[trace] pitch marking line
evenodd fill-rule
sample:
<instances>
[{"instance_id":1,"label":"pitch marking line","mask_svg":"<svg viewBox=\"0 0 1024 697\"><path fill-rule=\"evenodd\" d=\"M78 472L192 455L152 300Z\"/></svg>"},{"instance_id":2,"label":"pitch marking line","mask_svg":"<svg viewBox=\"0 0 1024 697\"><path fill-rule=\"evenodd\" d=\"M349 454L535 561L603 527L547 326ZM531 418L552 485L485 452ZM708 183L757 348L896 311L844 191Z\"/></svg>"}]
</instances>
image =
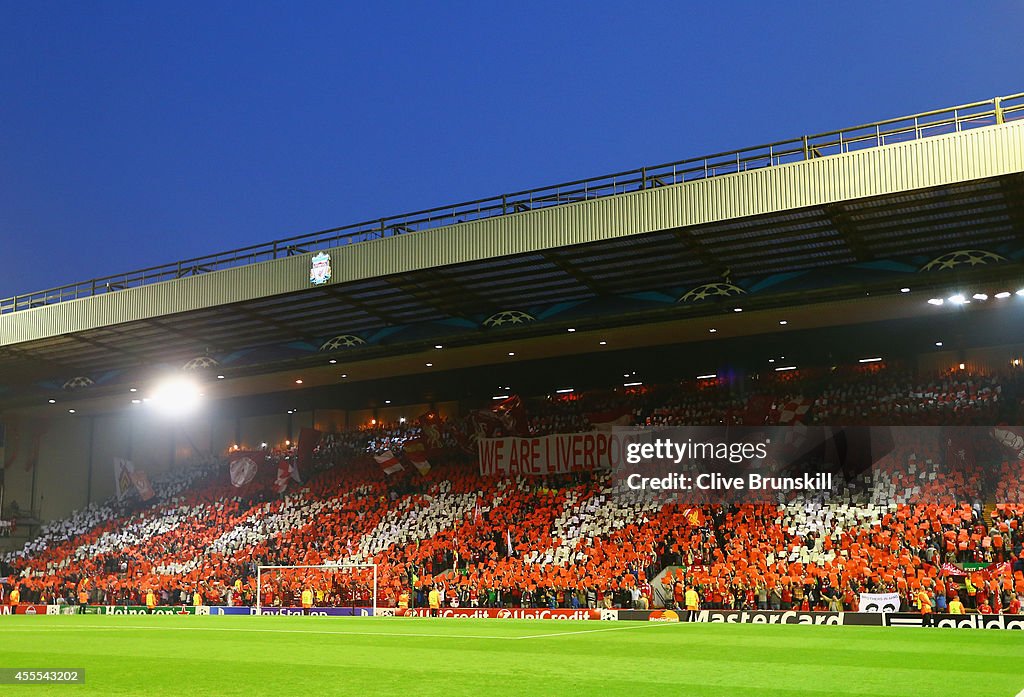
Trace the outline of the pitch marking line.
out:
<instances>
[{"instance_id":1,"label":"pitch marking line","mask_svg":"<svg viewBox=\"0 0 1024 697\"><path fill-rule=\"evenodd\" d=\"M336 631L309 629L259 628L231 627L198 627L135 625L85 625L48 627L46 631L72 632L83 629L105 631L137 630L162 631L193 631L302 634L321 635L406 637L413 638L446 638L514 641L629 630L686 623L639 623L634 625L615 627L608 627L517 636L502 636L478 634L472 634L381 632L365 632L345 630ZM35 632L40 630L32 627L0 627L0 633L22 631ZM1023 693L1016 697L1024 697Z\"/></svg>"},{"instance_id":2,"label":"pitch marking line","mask_svg":"<svg viewBox=\"0 0 1024 697\"><path fill-rule=\"evenodd\" d=\"M542 638L586 634L604 632L621 631L655 627L656 626L669 626L675 624L685 624L687 623L665 622L650 622L646 623L637 623L626 626L606 627L595 629L589 629L549 633L514 637L515 640Z\"/></svg>"},{"instance_id":3,"label":"pitch marking line","mask_svg":"<svg viewBox=\"0 0 1024 697\"><path fill-rule=\"evenodd\" d=\"M177 631L245 632L252 633L332 635L404 637L423 638L445 638L511 640L519 638L514 636L472 635L425 633L374 632L316 630L310 629L286 629L223 627L142 626L132 625L78 625L72 626L48 627L44 630L28 627L20 627L0 628L0 634L11 631L40 631L53 632L58 631L73 632L79 629L91 629L105 631L134 630Z\"/></svg>"}]
</instances>

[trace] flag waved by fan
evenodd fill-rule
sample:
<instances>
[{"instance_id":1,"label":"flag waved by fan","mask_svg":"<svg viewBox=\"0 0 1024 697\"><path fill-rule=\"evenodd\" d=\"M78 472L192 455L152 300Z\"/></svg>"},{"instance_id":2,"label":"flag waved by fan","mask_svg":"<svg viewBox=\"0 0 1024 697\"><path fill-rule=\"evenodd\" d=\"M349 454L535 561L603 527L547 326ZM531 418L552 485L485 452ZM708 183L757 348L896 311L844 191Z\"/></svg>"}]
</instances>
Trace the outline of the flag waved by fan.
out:
<instances>
[{"instance_id":1,"label":"flag waved by fan","mask_svg":"<svg viewBox=\"0 0 1024 697\"><path fill-rule=\"evenodd\" d=\"M808 398L802 396L798 396L790 400L779 409L774 420L778 425L788 425L798 423L803 423L810 408L813 402Z\"/></svg>"},{"instance_id":2,"label":"flag waved by fan","mask_svg":"<svg viewBox=\"0 0 1024 697\"><path fill-rule=\"evenodd\" d=\"M430 471L431 467L430 463L426 456L426 449L422 440L417 438L407 441L404 446L404 451L409 460L421 475L425 475Z\"/></svg>"},{"instance_id":3,"label":"flag waved by fan","mask_svg":"<svg viewBox=\"0 0 1024 697\"><path fill-rule=\"evenodd\" d=\"M386 450L373 456L374 460L380 465L385 474L391 475L404 470L405 468L391 450Z\"/></svg>"},{"instance_id":4,"label":"flag waved by fan","mask_svg":"<svg viewBox=\"0 0 1024 697\"><path fill-rule=\"evenodd\" d=\"M255 479L258 469L257 461L263 459L262 454L249 451L235 451L230 453L229 468L230 480L232 485L237 488L241 488Z\"/></svg>"},{"instance_id":5,"label":"flag waved by fan","mask_svg":"<svg viewBox=\"0 0 1024 697\"><path fill-rule=\"evenodd\" d=\"M140 499L144 502L151 500L156 495L145 471L137 470L131 474L131 480L138 494Z\"/></svg>"},{"instance_id":6,"label":"flag waved by fan","mask_svg":"<svg viewBox=\"0 0 1024 697\"><path fill-rule=\"evenodd\" d=\"M497 416L508 435L515 436L524 436L529 435L529 427L528 416L521 399L518 395L513 395L492 407L492 412Z\"/></svg>"},{"instance_id":7,"label":"flag waved by fan","mask_svg":"<svg viewBox=\"0 0 1024 697\"><path fill-rule=\"evenodd\" d=\"M595 430L606 431L610 431L617 427L627 427L633 425L633 415L631 410L627 407L621 407L621 408L589 413L585 416Z\"/></svg>"},{"instance_id":8,"label":"flag waved by fan","mask_svg":"<svg viewBox=\"0 0 1024 697\"><path fill-rule=\"evenodd\" d=\"M279 494L283 494L287 489L289 481L291 477L291 467L287 458L281 458L277 464L277 474L274 485L274 491Z\"/></svg>"}]
</instances>

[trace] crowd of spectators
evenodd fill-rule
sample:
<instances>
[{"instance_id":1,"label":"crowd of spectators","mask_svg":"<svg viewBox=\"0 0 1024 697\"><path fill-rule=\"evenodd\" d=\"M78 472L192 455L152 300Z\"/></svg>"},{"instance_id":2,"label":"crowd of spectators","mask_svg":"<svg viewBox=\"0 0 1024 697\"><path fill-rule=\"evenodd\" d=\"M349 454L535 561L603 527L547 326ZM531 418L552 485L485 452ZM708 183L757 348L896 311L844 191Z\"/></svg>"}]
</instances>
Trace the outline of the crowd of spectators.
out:
<instances>
[{"instance_id":1,"label":"crowd of spectators","mask_svg":"<svg viewBox=\"0 0 1024 697\"><path fill-rule=\"evenodd\" d=\"M5 592L17 587L22 601L139 605L150 590L165 604L251 604L292 604L303 585L312 586L317 603L368 604L369 582L364 575L267 576L258 588L257 567L269 565L377 564L379 604L395 605L404 591L423 605L429 588L441 588L444 603L487 607L683 607L687 589L696 590L706 608L856 609L859 592L898 592L910 609L924 590L942 608L955 591L970 609L1017 610L1024 592L1024 512L1019 461L1002 452L994 441L967 454L963 444L905 437L863 478L865 485L819 497L793 497L775 502L693 507L623 495L604 472L583 472L545 479L481 477L469 448L474 429L469 421L432 418L411 423L377 424L323 437L304 483L279 496L273 488L277 460L295 452L267 452L256 479L240 488L231 484L226 458L209 458L154 482L153 501L107 501L48 524L23 549L2 559ZM540 400L526 405L528 433L578 432L615 418L641 426L748 423L752 412L777 420L785 404L797 398L811 405L800 418L808 424L881 425L992 425L1018 413L1016 376L976 376L964 372L924 378L878 371L824 378L808 384L778 383L741 396L723 385L672 385ZM384 474L372 455L388 450L399 456L411 439L429 443L430 470Z\"/></svg>"}]
</instances>

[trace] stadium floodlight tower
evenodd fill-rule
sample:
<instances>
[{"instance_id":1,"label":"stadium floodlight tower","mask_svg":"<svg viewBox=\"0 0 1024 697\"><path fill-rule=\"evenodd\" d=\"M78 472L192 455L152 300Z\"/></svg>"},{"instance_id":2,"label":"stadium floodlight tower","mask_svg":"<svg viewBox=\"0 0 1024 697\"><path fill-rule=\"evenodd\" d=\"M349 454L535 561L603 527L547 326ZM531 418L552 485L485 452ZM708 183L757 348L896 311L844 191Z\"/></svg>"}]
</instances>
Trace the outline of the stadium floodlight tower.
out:
<instances>
[{"instance_id":1,"label":"stadium floodlight tower","mask_svg":"<svg viewBox=\"0 0 1024 697\"><path fill-rule=\"evenodd\" d=\"M377 564L349 564L296 565L262 565L257 567L257 590L255 610L256 615L263 615L263 598L264 576L271 576L278 580L293 575L303 581L310 574L321 572L335 573L336 578L335 583L353 582L352 577L370 582L372 594L369 608L372 614L377 614L378 602L378 573Z\"/></svg>"}]
</instances>

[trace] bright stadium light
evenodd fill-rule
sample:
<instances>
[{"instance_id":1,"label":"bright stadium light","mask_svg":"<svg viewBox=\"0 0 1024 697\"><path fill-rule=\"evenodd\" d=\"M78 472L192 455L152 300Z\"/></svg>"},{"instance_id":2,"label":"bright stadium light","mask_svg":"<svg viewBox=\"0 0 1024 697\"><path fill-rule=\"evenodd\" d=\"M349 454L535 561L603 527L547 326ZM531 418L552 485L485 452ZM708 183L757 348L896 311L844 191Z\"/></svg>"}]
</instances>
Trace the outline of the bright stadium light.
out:
<instances>
[{"instance_id":1,"label":"bright stadium light","mask_svg":"<svg viewBox=\"0 0 1024 697\"><path fill-rule=\"evenodd\" d=\"M1024 289L1020 289L1016 291L1016 295L1022 297L1024 297Z\"/></svg>"},{"instance_id":2,"label":"bright stadium light","mask_svg":"<svg viewBox=\"0 0 1024 697\"><path fill-rule=\"evenodd\" d=\"M701 380L717 379L717 374L703 374L705 375L700 375L696 376L696 379Z\"/></svg>"},{"instance_id":3,"label":"bright stadium light","mask_svg":"<svg viewBox=\"0 0 1024 697\"><path fill-rule=\"evenodd\" d=\"M776 367L775 370L777 372L789 371L798 369L797 368L797 366L793 365L789 365L791 366Z\"/></svg>"},{"instance_id":4,"label":"bright stadium light","mask_svg":"<svg viewBox=\"0 0 1024 697\"><path fill-rule=\"evenodd\" d=\"M932 298L927 301L927 303L936 306L940 306L944 304L944 300L941 298Z\"/></svg>"},{"instance_id":5,"label":"bright stadium light","mask_svg":"<svg viewBox=\"0 0 1024 697\"><path fill-rule=\"evenodd\" d=\"M148 398L148 404L167 416L175 417L184 416L196 411L201 401L201 393L199 385L191 379L181 376L177 376L168 379L156 386Z\"/></svg>"},{"instance_id":6,"label":"bright stadium light","mask_svg":"<svg viewBox=\"0 0 1024 697\"><path fill-rule=\"evenodd\" d=\"M972 297L976 300L983 301L987 300L989 296L987 294L983 293L975 293Z\"/></svg>"},{"instance_id":7,"label":"bright stadium light","mask_svg":"<svg viewBox=\"0 0 1024 697\"><path fill-rule=\"evenodd\" d=\"M949 297L948 300L951 303L955 305L962 305L968 302L966 298L963 294L958 293Z\"/></svg>"},{"instance_id":8,"label":"bright stadium light","mask_svg":"<svg viewBox=\"0 0 1024 697\"><path fill-rule=\"evenodd\" d=\"M908 293L912 290L908 287L904 287L900 289L901 294L902 293Z\"/></svg>"},{"instance_id":9,"label":"bright stadium light","mask_svg":"<svg viewBox=\"0 0 1024 697\"><path fill-rule=\"evenodd\" d=\"M574 392L574 388L563 388L565 389L560 389L556 390L556 393L561 394L565 394Z\"/></svg>"},{"instance_id":10,"label":"bright stadium light","mask_svg":"<svg viewBox=\"0 0 1024 697\"><path fill-rule=\"evenodd\" d=\"M881 357L871 357L869 358L862 358L857 361L862 364L867 363L879 362L883 360Z\"/></svg>"},{"instance_id":11,"label":"bright stadium light","mask_svg":"<svg viewBox=\"0 0 1024 697\"><path fill-rule=\"evenodd\" d=\"M1011 293L1007 291L1003 291L996 294L995 293L995 298L1000 299L1005 299L1010 297Z\"/></svg>"}]
</instances>

